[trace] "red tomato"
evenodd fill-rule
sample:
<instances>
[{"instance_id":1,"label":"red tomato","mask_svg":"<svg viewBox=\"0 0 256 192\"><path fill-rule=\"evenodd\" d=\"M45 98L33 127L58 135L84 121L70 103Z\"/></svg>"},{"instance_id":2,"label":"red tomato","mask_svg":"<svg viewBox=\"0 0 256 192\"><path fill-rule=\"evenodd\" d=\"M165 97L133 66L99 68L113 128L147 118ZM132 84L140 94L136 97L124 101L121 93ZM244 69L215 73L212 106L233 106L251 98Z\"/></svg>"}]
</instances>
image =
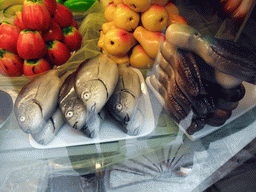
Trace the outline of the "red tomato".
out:
<instances>
[{"instance_id":1,"label":"red tomato","mask_svg":"<svg viewBox=\"0 0 256 192\"><path fill-rule=\"evenodd\" d=\"M64 37L62 30L58 24L57 23L57 22L52 19L51 22L49 29L45 32L43 33L43 37L44 41L48 41L57 40L61 41Z\"/></svg>"},{"instance_id":2,"label":"red tomato","mask_svg":"<svg viewBox=\"0 0 256 192\"><path fill-rule=\"evenodd\" d=\"M12 53L17 53L17 41L20 31L22 31L18 27L6 22L2 22L0 26L0 47L9 51L14 52Z\"/></svg>"},{"instance_id":3,"label":"red tomato","mask_svg":"<svg viewBox=\"0 0 256 192\"><path fill-rule=\"evenodd\" d=\"M46 59L42 58L38 59L32 59L24 60L23 68L23 72L25 76L31 76L45 72L51 69L51 65L50 64Z\"/></svg>"},{"instance_id":4,"label":"red tomato","mask_svg":"<svg viewBox=\"0 0 256 192\"><path fill-rule=\"evenodd\" d=\"M31 1L33 0L25 0L23 4L22 14L22 18L23 22L27 29L39 31L47 30L49 28L50 22L50 16L49 12L46 7L43 1L41 0Z\"/></svg>"},{"instance_id":5,"label":"red tomato","mask_svg":"<svg viewBox=\"0 0 256 192\"><path fill-rule=\"evenodd\" d=\"M24 30L22 30L19 35L17 42L17 51L20 57L24 59L37 59L42 57L46 54L47 50L45 43L41 35L38 31Z\"/></svg>"},{"instance_id":6,"label":"red tomato","mask_svg":"<svg viewBox=\"0 0 256 192\"><path fill-rule=\"evenodd\" d=\"M53 18L59 25L62 28L66 27L71 25L73 17L73 15L70 9L69 9L65 6L59 3L57 3L57 6L55 14Z\"/></svg>"},{"instance_id":7,"label":"red tomato","mask_svg":"<svg viewBox=\"0 0 256 192\"><path fill-rule=\"evenodd\" d=\"M21 30L27 29L26 28L23 22L22 17L22 9L20 9L20 10L16 12L16 15L13 22L15 26L19 27Z\"/></svg>"},{"instance_id":8,"label":"red tomato","mask_svg":"<svg viewBox=\"0 0 256 192\"><path fill-rule=\"evenodd\" d=\"M80 48L82 43L82 36L76 28L72 26L67 26L69 27L66 27L62 29L64 36L64 41L63 39L64 44L68 47L71 52L76 50Z\"/></svg>"},{"instance_id":9,"label":"red tomato","mask_svg":"<svg viewBox=\"0 0 256 192\"><path fill-rule=\"evenodd\" d=\"M78 25L74 18L73 17L72 22L70 26L72 26L76 28L77 29L78 29Z\"/></svg>"},{"instance_id":10,"label":"red tomato","mask_svg":"<svg viewBox=\"0 0 256 192\"><path fill-rule=\"evenodd\" d=\"M44 3L51 17L54 16L57 5L57 4L56 0L43 0Z\"/></svg>"},{"instance_id":11,"label":"red tomato","mask_svg":"<svg viewBox=\"0 0 256 192\"><path fill-rule=\"evenodd\" d=\"M23 61L18 55L3 49L0 49L0 73L6 76L14 77L17 76L21 76L23 72L22 67L23 69Z\"/></svg>"},{"instance_id":12,"label":"red tomato","mask_svg":"<svg viewBox=\"0 0 256 192\"><path fill-rule=\"evenodd\" d=\"M48 51L47 54L47 58L51 64L59 66L65 63L69 60L70 56L71 56L70 51L65 44L59 41L55 40L53 41L46 42L47 47Z\"/></svg>"}]
</instances>

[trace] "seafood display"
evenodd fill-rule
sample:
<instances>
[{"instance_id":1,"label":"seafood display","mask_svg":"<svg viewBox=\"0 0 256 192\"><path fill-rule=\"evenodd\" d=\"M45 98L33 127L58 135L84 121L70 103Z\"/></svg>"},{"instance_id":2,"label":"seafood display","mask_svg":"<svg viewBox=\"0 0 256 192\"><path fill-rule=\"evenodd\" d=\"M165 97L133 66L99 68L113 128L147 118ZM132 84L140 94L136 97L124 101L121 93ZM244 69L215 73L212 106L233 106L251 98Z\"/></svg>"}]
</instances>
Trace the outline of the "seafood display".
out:
<instances>
[{"instance_id":1,"label":"seafood display","mask_svg":"<svg viewBox=\"0 0 256 192\"><path fill-rule=\"evenodd\" d=\"M120 124L124 125L123 127L126 129L125 132L130 135L137 135L139 131L139 129L141 125L135 126L127 126L129 125L131 121L135 121L138 116L134 116L134 114L137 108L138 101L140 97L141 93L141 85L139 77L137 73L130 67L126 66L126 64L120 64L118 68L119 68L119 77L118 82L113 94L112 95L106 105L106 107L110 113Z\"/></svg>"},{"instance_id":2,"label":"seafood display","mask_svg":"<svg viewBox=\"0 0 256 192\"><path fill-rule=\"evenodd\" d=\"M67 72L62 68L57 68L36 77L23 87L19 93L14 106L16 118L21 129L26 133L31 134L32 138L38 143L42 145L46 145L51 142L63 125L68 124L73 129L77 130L87 137L92 138L98 137L100 132L100 128L104 121L108 113L112 115L113 119L119 122L121 120L124 132L130 135L138 135L143 121L143 116L137 108L139 99L141 94L141 83L138 74L130 67L123 65L118 66L115 62L110 59L105 54L101 54L93 58L80 64L80 65L74 73ZM108 107L104 108L108 101L114 105L118 106L123 105L123 110L118 114Z\"/></svg>"},{"instance_id":3,"label":"seafood display","mask_svg":"<svg viewBox=\"0 0 256 192\"><path fill-rule=\"evenodd\" d=\"M172 24L167 28L166 35L166 40L161 46L154 72L150 79L152 85L164 99L165 104L165 108L170 115L178 124L187 117L189 113L193 113L191 122L186 129L188 134L192 135L196 131L201 129L207 124L213 126L222 126L230 117L233 110L237 108L239 102L244 96L246 91L242 83L244 81L255 84L255 79L256 67L255 63L256 57L254 53L238 44L227 40L218 39L203 35L188 25L176 24Z\"/></svg>"}]
</instances>

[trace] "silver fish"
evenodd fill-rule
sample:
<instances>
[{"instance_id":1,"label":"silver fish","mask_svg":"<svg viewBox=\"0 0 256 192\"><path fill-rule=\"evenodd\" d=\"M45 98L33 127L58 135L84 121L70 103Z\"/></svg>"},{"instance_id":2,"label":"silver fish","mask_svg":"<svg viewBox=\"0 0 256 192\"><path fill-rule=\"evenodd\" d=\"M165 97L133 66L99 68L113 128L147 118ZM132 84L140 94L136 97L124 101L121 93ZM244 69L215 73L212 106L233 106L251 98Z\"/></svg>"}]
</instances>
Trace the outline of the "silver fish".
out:
<instances>
[{"instance_id":1,"label":"silver fish","mask_svg":"<svg viewBox=\"0 0 256 192\"><path fill-rule=\"evenodd\" d=\"M134 124L129 121L133 121L133 117L138 105L138 101L141 95L141 84L140 79L137 73L130 67L128 67L124 64L118 66L119 72L119 77L117 85L111 97L108 101L106 105L106 107L111 115L112 115L114 119L121 123L125 128L127 132L127 134L131 135L135 135L139 133L138 127L136 128L132 126L126 126L129 124Z\"/></svg>"},{"instance_id":2,"label":"silver fish","mask_svg":"<svg viewBox=\"0 0 256 192\"><path fill-rule=\"evenodd\" d=\"M87 117L87 110L83 103L78 96L75 90L75 73L71 73L64 82L60 90L59 97L59 103L61 110L63 113L65 118L69 125L75 129L79 130L83 129L86 125Z\"/></svg>"},{"instance_id":3,"label":"silver fish","mask_svg":"<svg viewBox=\"0 0 256 192\"><path fill-rule=\"evenodd\" d=\"M52 115L56 109L58 102L58 97L61 86L68 74L67 72L62 69L53 69L39 76L32 80L23 87L20 91L15 102L14 109L15 115L19 125L22 130L26 133L36 134L40 132L43 128L48 120Z\"/></svg>"},{"instance_id":4,"label":"silver fish","mask_svg":"<svg viewBox=\"0 0 256 192\"><path fill-rule=\"evenodd\" d=\"M104 54L100 54L100 55L92 59L87 62L81 64L77 69L76 74L75 89L77 93L79 98L82 100L88 111L95 111L96 113L100 112L103 107L109 98L112 94L114 90L118 80L118 69L117 65L114 61L110 59Z\"/></svg>"},{"instance_id":5,"label":"silver fish","mask_svg":"<svg viewBox=\"0 0 256 192\"><path fill-rule=\"evenodd\" d=\"M105 110L102 110L98 113L93 112L89 114L87 119L86 124L81 130L80 128L80 132L84 133L87 136L91 138L95 138L99 136L100 132L100 128L104 121L106 116L106 114Z\"/></svg>"},{"instance_id":6,"label":"silver fish","mask_svg":"<svg viewBox=\"0 0 256 192\"><path fill-rule=\"evenodd\" d=\"M42 145L46 145L50 143L54 138L60 129L61 129L65 122L65 120L61 110L59 109L61 108L57 108L57 109L50 118L47 122L45 126L43 127L42 131L36 134L31 134L32 138L38 143Z\"/></svg>"}]
</instances>

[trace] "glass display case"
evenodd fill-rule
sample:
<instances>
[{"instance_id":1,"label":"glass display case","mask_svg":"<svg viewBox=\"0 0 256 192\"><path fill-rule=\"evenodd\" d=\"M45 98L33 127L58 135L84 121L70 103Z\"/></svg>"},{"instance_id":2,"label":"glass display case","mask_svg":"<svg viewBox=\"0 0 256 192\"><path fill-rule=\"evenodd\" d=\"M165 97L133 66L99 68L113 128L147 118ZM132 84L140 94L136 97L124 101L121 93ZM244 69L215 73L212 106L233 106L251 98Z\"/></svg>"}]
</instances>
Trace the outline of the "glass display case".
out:
<instances>
[{"instance_id":1,"label":"glass display case","mask_svg":"<svg viewBox=\"0 0 256 192\"><path fill-rule=\"evenodd\" d=\"M112 121L105 120L104 129L101 129L101 137L93 140L88 139L84 140L77 132L69 132L68 126L64 125L58 136L48 145L41 145L35 142L31 136L23 132L19 126L13 110L10 115L0 128L0 187L0 191L83 191L202 191L222 178L253 154L248 152L243 161L238 163L234 159L229 168L227 163L246 146L256 139L255 125L255 86L250 86L248 97L245 102L245 108L233 119L215 131L193 140L187 136L167 113L158 97L146 82L146 78L150 75L152 69L142 69L138 71L142 83L141 88L144 92L144 102L141 108L145 117L144 126L145 132L137 136L129 136L122 133ZM250 15L237 27L230 18L222 18L207 1L201 4L196 1L177 1L175 3L179 9L181 15L186 19L187 23L203 34L218 38L234 41L238 40ZM98 55L100 51L97 46L101 27L104 22L104 7L98 4L87 12L73 15L80 27L79 31L84 37L81 49L73 53L69 61L64 66L72 73L83 61ZM14 105L17 96L22 87L32 80L24 76L18 77L7 77L0 75L0 90L8 93L11 97ZM8 18L11 22L14 18Z\"/></svg>"}]
</instances>

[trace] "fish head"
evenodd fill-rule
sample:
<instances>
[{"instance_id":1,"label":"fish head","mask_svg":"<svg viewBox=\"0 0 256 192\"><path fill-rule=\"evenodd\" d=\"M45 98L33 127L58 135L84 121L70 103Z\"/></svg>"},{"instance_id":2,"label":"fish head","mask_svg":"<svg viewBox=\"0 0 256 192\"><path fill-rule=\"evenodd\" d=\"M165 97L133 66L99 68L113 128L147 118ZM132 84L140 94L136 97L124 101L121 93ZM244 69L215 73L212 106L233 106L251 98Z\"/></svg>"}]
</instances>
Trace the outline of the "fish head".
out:
<instances>
[{"instance_id":1,"label":"fish head","mask_svg":"<svg viewBox=\"0 0 256 192\"><path fill-rule=\"evenodd\" d=\"M81 99L86 107L88 111L96 111L97 113L102 109L109 97L108 92L105 85L101 80L97 79L93 80L91 80L83 83L81 86L83 86L80 90L82 91L79 93L78 94Z\"/></svg>"},{"instance_id":2,"label":"fish head","mask_svg":"<svg viewBox=\"0 0 256 192\"><path fill-rule=\"evenodd\" d=\"M137 108L135 112L131 118L131 119L125 127L124 127L128 135L133 136L135 136L141 133L142 128L144 124L144 116L141 111Z\"/></svg>"},{"instance_id":3,"label":"fish head","mask_svg":"<svg viewBox=\"0 0 256 192\"><path fill-rule=\"evenodd\" d=\"M31 134L32 138L38 143L42 145L46 145L52 141L55 135L54 133L55 129L53 122L50 120L48 120L44 127L42 131L36 134Z\"/></svg>"},{"instance_id":4,"label":"fish head","mask_svg":"<svg viewBox=\"0 0 256 192\"><path fill-rule=\"evenodd\" d=\"M172 24L167 28L166 35L167 38L166 39L168 42L176 47L183 49L192 51L196 51L197 50L196 48L197 46L201 46L204 47L206 42L204 41L205 37L206 36L202 34L198 31L192 27L188 25L182 24ZM209 37L208 42L210 39Z\"/></svg>"},{"instance_id":5,"label":"fish head","mask_svg":"<svg viewBox=\"0 0 256 192\"><path fill-rule=\"evenodd\" d=\"M35 134L39 133L42 129L46 122L43 117L41 105L37 103L32 101L21 105L15 109L15 112L16 118L21 129L26 133L31 134Z\"/></svg>"},{"instance_id":6,"label":"fish head","mask_svg":"<svg viewBox=\"0 0 256 192\"><path fill-rule=\"evenodd\" d=\"M87 117L87 110L83 103L80 99L76 98L73 98L69 100L68 101L65 105L62 105L62 109L64 116L66 120L69 124L71 126L75 129L77 129L79 130L85 125Z\"/></svg>"},{"instance_id":7,"label":"fish head","mask_svg":"<svg viewBox=\"0 0 256 192\"><path fill-rule=\"evenodd\" d=\"M127 124L130 120L136 106L136 101L133 95L128 92L122 91L115 93L111 98L109 103L110 103L111 108L110 110L115 119L124 124Z\"/></svg>"}]
</instances>

